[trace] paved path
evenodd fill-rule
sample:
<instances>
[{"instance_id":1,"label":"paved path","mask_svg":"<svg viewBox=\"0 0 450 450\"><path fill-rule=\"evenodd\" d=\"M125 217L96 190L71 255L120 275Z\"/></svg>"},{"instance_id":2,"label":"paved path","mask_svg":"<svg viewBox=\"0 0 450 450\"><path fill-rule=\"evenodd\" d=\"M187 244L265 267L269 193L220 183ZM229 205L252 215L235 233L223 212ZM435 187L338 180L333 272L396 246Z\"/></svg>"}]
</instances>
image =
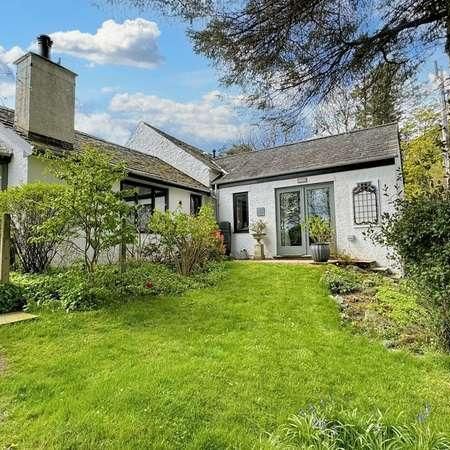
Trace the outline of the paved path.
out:
<instances>
[{"instance_id":1,"label":"paved path","mask_svg":"<svg viewBox=\"0 0 450 450\"><path fill-rule=\"evenodd\" d=\"M9 324L21 321L30 320L35 318L38 316L23 312L12 312L14 313L10 313L0 314L0 326L3 325Z\"/></svg>"}]
</instances>

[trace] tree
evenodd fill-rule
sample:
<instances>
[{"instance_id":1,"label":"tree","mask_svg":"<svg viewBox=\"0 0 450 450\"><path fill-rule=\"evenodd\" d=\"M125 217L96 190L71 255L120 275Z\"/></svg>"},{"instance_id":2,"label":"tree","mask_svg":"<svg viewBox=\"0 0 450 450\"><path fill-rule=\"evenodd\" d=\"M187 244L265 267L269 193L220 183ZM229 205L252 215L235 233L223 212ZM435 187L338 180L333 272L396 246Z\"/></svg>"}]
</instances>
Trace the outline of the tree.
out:
<instances>
[{"instance_id":1,"label":"tree","mask_svg":"<svg viewBox=\"0 0 450 450\"><path fill-rule=\"evenodd\" d=\"M45 222L55 216L57 203L64 189L64 186L39 183L33 183L15 187L11 187L4 191L0 192L0 214L7 211L11 216L11 237L13 250L21 269L27 273L40 273L47 270L57 253L58 247L62 240L67 228L65 222L59 222L59 226L55 228L55 232L49 236L40 229Z\"/></svg>"},{"instance_id":2,"label":"tree","mask_svg":"<svg viewBox=\"0 0 450 450\"><path fill-rule=\"evenodd\" d=\"M399 72L399 66L385 63L365 76L362 81L353 88L336 87L329 99L319 104L314 113L314 125L316 133L328 135L348 132L354 129L381 125L398 121L402 118L405 100L411 95L407 87L404 73Z\"/></svg>"},{"instance_id":3,"label":"tree","mask_svg":"<svg viewBox=\"0 0 450 450\"><path fill-rule=\"evenodd\" d=\"M241 143L243 144L234 144L229 148L223 151L222 154L224 156L231 156L245 153L249 153L255 151L255 149L249 144Z\"/></svg>"},{"instance_id":4,"label":"tree","mask_svg":"<svg viewBox=\"0 0 450 450\"><path fill-rule=\"evenodd\" d=\"M439 113L430 108L422 108L415 111L411 118L405 123L401 130L403 137L401 147L403 159L403 166L405 193L408 198L413 198L433 193L437 189L443 186L444 178L444 171L442 151L441 132L439 121Z\"/></svg>"},{"instance_id":5,"label":"tree","mask_svg":"<svg viewBox=\"0 0 450 450\"><path fill-rule=\"evenodd\" d=\"M401 72L399 66L395 64L383 63L366 76L360 84L355 89L353 93L356 100L357 109L356 114L356 126L359 128L364 128L381 125L398 121L401 116L401 107L403 99L403 88L405 81L405 74Z\"/></svg>"},{"instance_id":6,"label":"tree","mask_svg":"<svg viewBox=\"0 0 450 450\"><path fill-rule=\"evenodd\" d=\"M358 110L358 103L353 91L338 86L329 100L321 103L314 109L313 124L315 134L322 135L331 135L349 132L356 128L356 118Z\"/></svg>"},{"instance_id":7,"label":"tree","mask_svg":"<svg viewBox=\"0 0 450 450\"><path fill-rule=\"evenodd\" d=\"M123 199L124 194L113 190L126 175L124 164L115 164L105 153L93 148L87 148L82 151L70 153L64 158L51 154L47 154L43 157L50 162L50 172L59 180L64 183L65 187L57 201L56 213L43 224L41 230L51 236L55 236L62 224L66 224L69 230L66 239L72 249L83 257L86 271L93 273L101 255L109 249L122 243L132 243L136 234L134 228L127 219L130 215L131 207L127 205Z\"/></svg>"},{"instance_id":8,"label":"tree","mask_svg":"<svg viewBox=\"0 0 450 450\"><path fill-rule=\"evenodd\" d=\"M109 0L110 3L128 3L142 8L155 7L190 21L192 25L189 32L196 51L211 59L223 74L222 81L227 85L241 85L249 95L251 104L267 111L286 123L295 122L299 113L307 105L330 97L336 86L352 86L368 73L379 69L384 63L395 64L405 74L411 73L438 48L450 53L450 3L446 0L344 0L337 3L333 0L244 0L240 2L224 2L216 0ZM289 98L288 104L283 106L283 99Z\"/></svg>"}]
</instances>

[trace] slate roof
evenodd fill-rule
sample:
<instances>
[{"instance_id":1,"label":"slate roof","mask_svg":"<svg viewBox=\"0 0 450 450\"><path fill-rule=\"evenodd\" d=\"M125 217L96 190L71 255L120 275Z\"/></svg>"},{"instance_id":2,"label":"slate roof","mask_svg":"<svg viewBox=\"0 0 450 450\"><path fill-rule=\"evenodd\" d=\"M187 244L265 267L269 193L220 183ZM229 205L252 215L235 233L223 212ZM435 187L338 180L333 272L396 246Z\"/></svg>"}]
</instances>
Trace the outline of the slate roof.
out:
<instances>
[{"instance_id":1,"label":"slate roof","mask_svg":"<svg viewBox=\"0 0 450 450\"><path fill-rule=\"evenodd\" d=\"M87 134L79 131L75 131L75 138L74 149L78 150L87 145L95 147L108 154L112 157L113 161L122 162L126 164L128 170L133 174L140 175L164 182L175 184L181 187L208 192L208 189L204 185L160 159L143 153ZM14 110L8 108L0 107L0 123L8 127L13 127L14 117ZM48 149L55 152L60 152L63 150L57 146L42 142L32 140L31 143L36 150L43 150Z\"/></svg>"},{"instance_id":2,"label":"slate roof","mask_svg":"<svg viewBox=\"0 0 450 450\"><path fill-rule=\"evenodd\" d=\"M212 169L220 172L222 171L221 167L217 164L216 160L208 153L179 139L174 137L155 127L151 125L146 122L142 122L147 126L171 142L185 151L189 154L198 159Z\"/></svg>"},{"instance_id":3,"label":"slate roof","mask_svg":"<svg viewBox=\"0 0 450 450\"><path fill-rule=\"evenodd\" d=\"M332 136L312 139L268 149L247 153L217 158L217 163L226 171L225 175L216 181L217 184L229 183L304 172L367 162L385 160L399 155L399 141L397 124L388 124L381 126L359 130Z\"/></svg>"}]
</instances>

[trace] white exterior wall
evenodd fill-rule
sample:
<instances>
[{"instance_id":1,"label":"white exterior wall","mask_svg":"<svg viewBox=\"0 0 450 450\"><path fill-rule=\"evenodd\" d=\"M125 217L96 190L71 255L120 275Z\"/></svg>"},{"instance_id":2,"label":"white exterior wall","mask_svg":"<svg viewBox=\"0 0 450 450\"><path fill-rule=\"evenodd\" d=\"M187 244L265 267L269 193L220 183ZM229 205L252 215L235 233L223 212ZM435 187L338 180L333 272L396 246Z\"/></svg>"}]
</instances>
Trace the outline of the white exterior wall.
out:
<instances>
[{"instance_id":1,"label":"white exterior wall","mask_svg":"<svg viewBox=\"0 0 450 450\"><path fill-rule=\"evenodd\" d=\"M229 221L233 227L233 193L248 192L249 212L249 220L250 224L257 219L262 219L267 223L266 234L264 240L266 257L271 258L277 255L277 234L275 189L296 186L305 186L318 183L333 183L334 189L334 202L336 233L336 244L338 252L344 252L356 258L368 260L376 260L379 265L393 267L392 261L388 260L386 249L376 245L369 239L365 238L363 234L370 227L354 225L353 218L353 211L352 192L357 183L371 181L378 189L378 195L380 215L392 210L392 200L398 196L400 165L396 158L396 165L383 166L307 177L307 182L299 184L296 178L227 187L218 188L218 199L219 221ZM239 258L241 250L246 249L249 255L253 255L255 241L250 233L236 233L232 232L232 255ZM267 210L265 217L257 217L256 212L257 207L263 207ZM384 186L388 187L387 196L384 195ZM355 238L350 240L351 235Z\"/></svg>"},{"instance_id":2,"label":"white exterior wall","mask_svg":"<svg viewBox=\"0 0 450 450\"><path fill-rule=\"evenodd\" d=\"M147 154L157 157L190 176L204 185L209 187L210 183L210 168L198 159L186 152L142 122L141 122L132 136L126 145L128 147Z\"/></svg>"},{"instance_id":3,"label":"white exterior wall","mask_svg":"<svg viewBox=\"0 0 450 450\"><path fill-rule=\"evenodd\" d=\"M32 146L22 137L15 133L15 131L0 124L0 143L12 153L12 158L8 165L8 186L16 186L28 182L28 157L32 152Z\"/></svg>"}]
</instances>

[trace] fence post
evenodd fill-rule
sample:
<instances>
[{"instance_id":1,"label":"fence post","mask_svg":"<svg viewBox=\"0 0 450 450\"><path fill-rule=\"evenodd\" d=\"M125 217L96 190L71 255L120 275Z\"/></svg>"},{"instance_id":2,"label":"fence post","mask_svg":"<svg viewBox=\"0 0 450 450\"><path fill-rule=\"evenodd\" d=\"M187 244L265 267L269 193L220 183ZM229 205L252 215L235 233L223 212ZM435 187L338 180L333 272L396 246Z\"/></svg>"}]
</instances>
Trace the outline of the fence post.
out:
<instances>
[{"instance_id":1,"label":"fence post","mask_svg":"<svg viewBox=\"0 0 450 450\"><path fill-rule=\"evenodd\" d=\"M10 262L10 214L4 213L1 218L0 229L0 282L5 283L9 282Z\"/></svg>"}]
</instances>

